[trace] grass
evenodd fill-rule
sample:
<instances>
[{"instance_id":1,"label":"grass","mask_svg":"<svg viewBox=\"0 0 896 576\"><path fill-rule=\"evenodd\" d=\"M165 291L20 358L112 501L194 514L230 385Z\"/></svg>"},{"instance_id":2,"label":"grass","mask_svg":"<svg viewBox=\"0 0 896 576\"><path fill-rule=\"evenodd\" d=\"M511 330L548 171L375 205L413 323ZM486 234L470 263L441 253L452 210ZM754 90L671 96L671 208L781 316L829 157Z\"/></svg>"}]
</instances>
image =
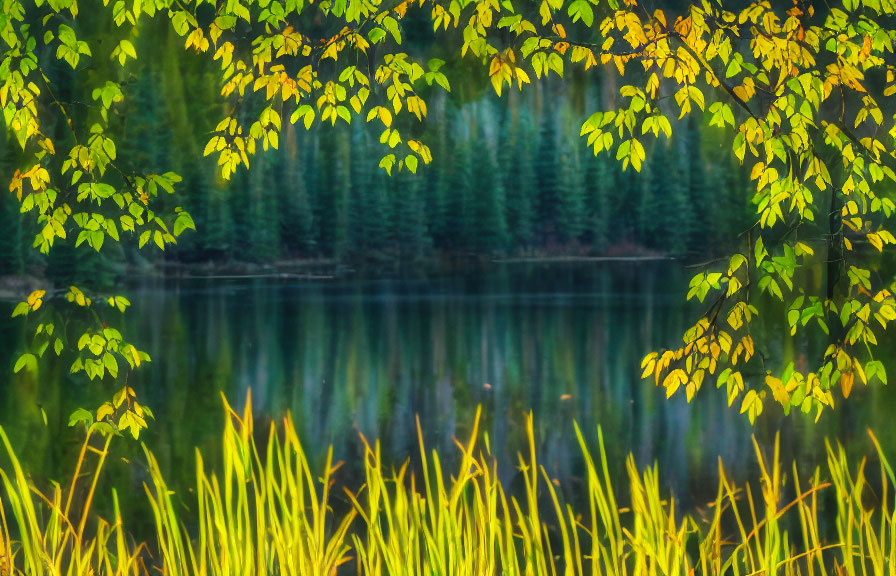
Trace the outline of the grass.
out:
<instances>
[{"instance_id":1,"label":"grass","mask_svg":"<svg viewBox=\"0 0 896 576\"><path fill-rule=\"evenodd\" d=\"M759 476L755 483L736 486L719 462L716 496L705 508L688 515L664 489L656 465L640 470L629 455L622 492L613 486L601 434L596 447L590 447L578 425L575 429L585 465L582 493L569 494L538 463L531 415L527 422L528 448L517 460L523 489L510 495L502 484L487 436L478 430L478 411L469 438L457 442L458 454L449 458L426 449L418 420L419 456L415 474L407 461L395 469L383 461L379 443L365 440L362 487L334 493L336 465L329 449L321 470L313 470L289 416L268 430L263 445L256 445L250 401L241 415L231 411L222 436L223 468L209 471L197 450L194 491L182 499L171 491L153 454L145 448L149 479L144 488L154 521L156 540L145 547L128 538L113 490L112 522L92 514L98 480L108 454L110 439L87 435L69 485L39 491L24 473L4 432L0 429L6 464L0 465L0 575L282 575L435 576L734 575L840 574L850 576L896 574L896 478L875 436L868 432L880 463L871 474L864 459L851 467L842 448L828 444L827 466L802 479L795 464L785 471L776 445L768 456L755 445Z\"/></svg>"},{"instance_id":2,"label":"grass","mask_svg":"<svg viewBox=\"0 0 896 576\"><path fill-rule=\"evenodd\" d=\"M101 518L90 518L97 483L108 453L110 438L104 440L100 449L91 446L92 436L88 434L82 446L70 484L66 490L56 483L51 490L43 492L34 487L22 469L4 431L0 427L0 438L9 460L9 468L0 467L0 570L0 576L23 574L32 575L86 575L103 574L119 576L143 574L147 572L141 557L143 546L132 544L121 522L116 492L112 492L114 518L112 524ZM75 501L82 479L88 479L87 492L75 506ZM91 456L94 460L93 471L81 474Z\"/></svg>"}]
</instances>

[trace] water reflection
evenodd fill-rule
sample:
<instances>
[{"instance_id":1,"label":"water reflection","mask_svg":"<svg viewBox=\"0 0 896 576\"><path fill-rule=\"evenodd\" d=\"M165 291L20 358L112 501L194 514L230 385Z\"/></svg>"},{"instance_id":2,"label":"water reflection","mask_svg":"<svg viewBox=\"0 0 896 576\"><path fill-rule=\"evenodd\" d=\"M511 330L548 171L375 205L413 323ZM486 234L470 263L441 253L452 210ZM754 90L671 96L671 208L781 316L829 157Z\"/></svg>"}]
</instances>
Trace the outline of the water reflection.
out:
<instances>
[{"instance_id":1,"label":"water reflection","mask_svg":"<svg viewBox=\"0 0 896 576\"><path fill-rule=\"evenodd\" d=\"M658 461L663 478L685 502L709 499L701 487L713 484L719 455L741 477L753 463L750 425L726 405L724 395L705 389L690 407L681 397L667 402L661 390L639 379L638 361L650 347L673 343L698 312L681 305L688 274L677 263L496 266L479 273L422 280L355 280L328 282L300 282L263 279L144 280L131 286L129 295L134 305L125 333L153 356L151 367L136 374L138 387L158 418L145 439L166 469L181 477L186 490L196 445L214 462L222 416L220 392L239 407L250 387L257 416L262 422L291 410L309 452L320 455L330 443L351 477L361 451L358 433L382 440L385 452L397 463L418 451L414 417L419 414L429 447L453 452L453 437L467 434L477 403L484 406L484 426L506 481L515 484L515 452L522 448L525 413L534 411L540 452L549 474L575 482L580 463L571 419L579 420L592 443L601 425L616 469L622 473L623 456L631 450L642 465ZM10 429L32 468L51 477L66 468L72 449L65 441L65 419L73 406L98 402L109 389L76 384L59 370L42 374L39 385L5 371L0 387L4 400L0 423ZM808 419L765 416L755 430L763 446L781 429L785 459L797 454L807 467L821 462L825 434L864 446L864 427L873 426L886 445L896 447L885 389L858 399L814 427ZM110 481L140 489L141 468L119 463L110 470ZM22 337L17 323L2 319L4 366L13 363L10 351ZM136 447L122 445L121 454L139 461ZM44 427L37 404L48 412L50 427Z\"/></svg>"}]
</instances>

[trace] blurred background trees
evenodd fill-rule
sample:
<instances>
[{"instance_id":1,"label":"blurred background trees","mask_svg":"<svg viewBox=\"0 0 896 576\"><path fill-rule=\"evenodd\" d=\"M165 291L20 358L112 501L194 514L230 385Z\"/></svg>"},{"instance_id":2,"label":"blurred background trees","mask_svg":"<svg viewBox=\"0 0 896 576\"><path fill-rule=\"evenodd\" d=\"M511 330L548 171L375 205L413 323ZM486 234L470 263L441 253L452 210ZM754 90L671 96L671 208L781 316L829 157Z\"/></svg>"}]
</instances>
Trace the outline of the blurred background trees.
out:
<instances>
[{"instance_id":1,"label":"blurred background trees","mask_svg":"<svg viewBox=\"0 0 896 576\"><path fill-rule=\"evenodd\" d=\"M694 259L724 252L725 243L750 224L754 215L746 175L740 174L721 145L704 141L703 122L682 120L671 140L659 139L648 152L645 174L623 173L613 158L593 156L578 134L585 111L615 98L615 79L592 73L569 82L549 80L521 93L512 91L499 103L484 71L455 56L448 64L455 79L452 93L432 92L422 138L431 146L434 162L412 174L405 171L391 178L371 160L379 134L362 122L334 127L316 124L308 131L286 122L279 149L258 154L251 171L240 171L228 182L217 176L213 158L202 158L202 148L220 113L218 78L209 60L183 50L182 41L163 21L144 25L136 49L147 56L132 62L133 76L123 84L125 106L110 123L122 145L119 155L148 169L173 170L183 176L181 203L192 215L200 234L186 235L168 251L147 256L130 248L79 255L58 246L47 263L29 247L33 232L25 229L14 196L0 196L0 276L36 270L69 282L80 273L94 275L99 268L113 275L125 264L167 263L262 264L288 260L332 259L357 265L520 256L662 254ZM51 73L68 76L66 100L76 103L90 102L91 85L60 64ZM8 180L20 153L14 141L0 142L0 176ZM422 57L445 56L427 34L409 35L409 47ZM85 27L96 39L114 28L109 22L95 22ZM91 114L89 106L73 106L74 114Z\"/></svg>"}]
</instances>

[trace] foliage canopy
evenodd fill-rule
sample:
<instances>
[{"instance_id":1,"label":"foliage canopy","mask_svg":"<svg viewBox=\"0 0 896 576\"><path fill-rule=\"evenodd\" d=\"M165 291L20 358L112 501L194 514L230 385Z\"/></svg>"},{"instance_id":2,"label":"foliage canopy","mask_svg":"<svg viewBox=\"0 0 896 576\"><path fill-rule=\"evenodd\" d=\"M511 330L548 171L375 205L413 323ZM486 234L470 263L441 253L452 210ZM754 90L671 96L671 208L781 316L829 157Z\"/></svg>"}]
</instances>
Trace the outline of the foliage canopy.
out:
<instances>
[{"instance_id":1,"label":"foliage canopy","mask_svg":"<svg viewBox=\"0 0 896 576\"><path fill-rule=\"evenodd\" d=\"M428 145L419 137L432 90L451 90L443 59L420 60L402 49L411 26L427 25L449 50L480 64L497 95L547 77L568 77L572 70L620 76L617 104L595 112L582 122L581 135L594 154L609 153L626 169L641 171L650 139L669 138L681 118L695 113L721 132L755 184L756 224L742 234L741 248L723 262L711 263L692 280L688 297L709 305L678 346L646 355L642 373L664 387L668 396L683 392L690 401L708 378L727 391L728 401L753 421L768 401L817 413L833 405L835 389L847 398L856 382L887 381L883 364L875 356L874 347L896 312L893 284L876 260L896 238L891 231L896 137L894 44L896 4L890 0L852 0L822 9L801 1L782 7L763 0L732 11L718 1L698 1L681 13L648 9L634 0L317 0L134 0L106 0L88 9L104 11L116 39L112 42L90 42L82 27L84 3L73 0L4 0L0 23L0 101L7 130L24 150L8 188L40 226L33 244L45 253L59 240L100 249L128 234L142 247L164 249L194 223L187 212L163 199L181 180L175 173L145 174L140 166L122 165L110 126L127 88L137 54L134 41L149 19L165 19L183 39L184 48L220 64L221 117L203 152L215 158L224 180L249 163L258 149L277 148L284 121L303 125L366 122L379 127L383 170L415 172L432 159ZM117 377L122 360L132 369L149 359L108 326L90 298L75 286L58 294L35 291L14 313L38 317L33 349L19 359L15 370L34 369L50 345L56 354L73 353L72 371L84 370L90 378ZM823 346L803 363L784 363L766 353L766 342L754 338L760 300L778 300L791 336ZM51 70L66 65L81 76L89 67L93 101L88 112L74 114ZM84 310L82 332L69 342L53 328L60 320L40 305L52 295ZM144 413L127 389L96 416L138 433ZM823 269L821 282L805 281L810 267ZM112 294L106 301L122 312L128 301Z\"/></svg>"}]
</instances>

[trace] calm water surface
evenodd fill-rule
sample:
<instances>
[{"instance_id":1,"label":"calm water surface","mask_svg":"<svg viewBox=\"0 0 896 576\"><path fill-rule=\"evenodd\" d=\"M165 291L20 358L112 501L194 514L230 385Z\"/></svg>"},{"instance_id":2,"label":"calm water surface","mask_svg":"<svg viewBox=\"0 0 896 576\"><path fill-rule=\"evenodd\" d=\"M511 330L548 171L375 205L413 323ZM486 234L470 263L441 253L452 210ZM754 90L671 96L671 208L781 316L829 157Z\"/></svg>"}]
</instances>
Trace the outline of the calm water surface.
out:
<instances>
[{"instance_id":1,"label":"calm water surface","mask_svg":"<svg viewBox=\"0 0 896 576\"><path fill-rule=\"evenodd\" d=\"M329 444L347 465L341 473L346 484L358 486L359 434L379 439L395 464L416 455L415 414L420 417L428 446L453 452L452 437L467 434L477 404L483 406L483 425L507 482L515 484L515 452L521 448L526 413L534 412L540 456L549 473L575 486L580 466L572 422L577 419L593 442L601 425L614 468L622 473L625 453L633 452L641 465L658 462L663 480L686 502L699 503L709 499L720 455L736 475L746 476L753 468L752 432L766 448L781 429L783 453L809 467L822 462L825 436L836 437L858 452L869 453L864 428L871 426L896 455L896 426L890 412L895 400L887 389L857 390L854 399L815 426L809 417L784 418L779 414L766 414L755 428L726 405L724 395L707 386L690 406L681 397L667 402L662 391L639 377L639 359L653 347L673 344L701 310L682 305L689 273L675 262L556 265L493 264L487 271L435 278L319 281L199 279L133 281L126 291L132 302L125 333L154 359L132 378L158 419L144 439L177 484L187 490L197 445L214 464L223 417L221 393L234 405L242 406L250 388L257 421L265 422L291 411L309 452L319 459ZM78 405L97 406L112 389L72 380L63 370L44 370L38 383L11 373L14 349L22 339L21 326L3 310L0 385L0 420L36 476L65 477L77 444L65 428L68 413ZM145 477L137 444L122 439L114 449L135 464L114 461L106 478L110 484L133 487L139 497ZM40 407L49 417L44 426Z\"/></svg>"}]
</instances>

